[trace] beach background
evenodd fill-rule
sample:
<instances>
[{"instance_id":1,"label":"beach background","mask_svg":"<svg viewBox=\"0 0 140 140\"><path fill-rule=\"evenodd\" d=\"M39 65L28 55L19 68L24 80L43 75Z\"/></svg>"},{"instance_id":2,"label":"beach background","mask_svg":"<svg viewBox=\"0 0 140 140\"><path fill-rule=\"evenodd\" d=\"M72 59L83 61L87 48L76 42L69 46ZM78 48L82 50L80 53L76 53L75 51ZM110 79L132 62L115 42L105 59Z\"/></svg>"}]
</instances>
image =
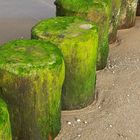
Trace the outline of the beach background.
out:
<instances>
[{"instance_id":1,"label":"beach background","mask_svg":"<svg viewBox=\"0 0 140 140\"><path fill-rule=\"evenodd\" d=\"M0 44L2 44L10 40L24 38L30 38L30 31L32 26L40 20L44 18L54 17L55 15L55 10L54 1L52 0L0 0Z\"/></svg>"},{"instance_id":2,"label":"beach background","mask_svg":"<svg viewBox=\"0 0 140 140\"><path fill-rule=\"evenodd\" d=\"M110 46L110 53L107 67L103 70L97 72L96 99L93 104L81 110L71 111L62 111L62 129L56 140L140 140L140 120L139 122L140 114L140 50L140 18L137 16L136 26L130 29L126 30L119 31L118 37L118 41ZM44 18L55 17L55 7L53 4L54 0L0 0L0 45L10 40L17 39L26 39L30 38L31 30L32 26L40 20Z\"/></svg>"}]
</instances>

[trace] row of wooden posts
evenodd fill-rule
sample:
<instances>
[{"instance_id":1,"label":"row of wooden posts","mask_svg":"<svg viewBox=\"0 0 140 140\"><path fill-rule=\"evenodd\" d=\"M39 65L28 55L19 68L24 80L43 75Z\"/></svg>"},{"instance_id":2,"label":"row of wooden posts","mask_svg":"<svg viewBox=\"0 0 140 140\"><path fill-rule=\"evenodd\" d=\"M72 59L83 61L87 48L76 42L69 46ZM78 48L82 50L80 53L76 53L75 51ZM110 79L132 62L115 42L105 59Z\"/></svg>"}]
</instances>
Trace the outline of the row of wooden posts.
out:
<instances>
[{"instance_id":1,"label":"row of wooden posts","mask_svg":"<svg viewBox=\"0 0 140 140\"><path fill-rule=\"evenodd\" d=\"M32 40L17 40L8 42L0 47L0 124L0 140L50 140L54 139L61 129L61 109L66 110L80 109L90 104L94 101L96 80L96 70L100 70L106 67L109 50L109 42L112 43L116 41L118 29L134 27L137 4L137 0L88 0L84 1L78 0L56 0L55 5L56 5L57 17L43 20L32 28Z\"/></svg>"}]
</instances>

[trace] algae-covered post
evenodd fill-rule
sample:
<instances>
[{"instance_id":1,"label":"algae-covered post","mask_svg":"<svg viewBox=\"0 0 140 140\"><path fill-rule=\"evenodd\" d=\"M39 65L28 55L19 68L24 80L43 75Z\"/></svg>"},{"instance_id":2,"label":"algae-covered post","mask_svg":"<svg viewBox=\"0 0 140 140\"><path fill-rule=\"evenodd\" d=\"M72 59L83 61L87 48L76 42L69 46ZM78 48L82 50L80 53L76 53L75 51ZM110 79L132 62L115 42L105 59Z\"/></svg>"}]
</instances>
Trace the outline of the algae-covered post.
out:
<instances>
[{"instance_id":1,"label":"algae-covered post","mask_svg":"<svg viewBox=\"0 0 140 140\"><path fill-rule=\"evenodd\" d=\"M136 15L139 16L140 16L140 0L138 0L137 11Z\"/></svg>"},{"instance_id":2,"label":"algae-covered post","mask_svg":"<svg viewBox=\"0 0 140 140\"><path fill-rule=\"evenodd\" d=\"M99 43L97 61L97 70L103 69L106 66L107 62L108 55L109 49L108 40L109 28L109 24L111 13L111 2L112 0L74 0L56 0L55 2L57 10L56 12L57 16L79 16L84 18L87 20L93 21L99 25Z\"/></svg>"},{"instance_id":3,"label":"algae-covered post","mask_svg":"<svg viewBox=\"0 0 140 140\"><path fill-rule=\"evenodd\" d=\"M64 78L64 64L63 57L59 49L54 45L50 43L41 41L31 40L18 40L16 41L12 41L8 43L1 46L0 49L0 97L7 103L9 111L12 131L13 140L40 140L53 139L57 135L60 130L61 104L61 91Z\"/></svg>"},{"instance_id":4,"label":"algae-covered post","mask_svg":"<svg viewBox=\"0 0 140 140\"><path fill-rule=\"evenodd\" d=\"M109 35L109 42L112 43L116 41L117 35L118 26L119 26L120 15L121 1L123 0L112 0L112 13L110 22Z\"/></svg>"},{"instance_id":5,"label":"algae-covered post","mask_svg":"<svg viewBox=\"0 0 140 140\"><path fill-rule=\"evenodd\" d=\"M11 130L11 126L10 122L8 109L6 104L1 98L0 101L0 140L12 140Z\"/></svg>"},{"instance_id":6,"label":"algae-covered post","mask_svg":"<svg viewBox=\"0 0 140 140\"><path fill-rule=\"evenodd\" d=\"M42 39L53 42L55 44L60 48L63 54L66 66L66 75L64 85L63 87L62 102L63 109L78 109L84 107L88 105L93 101L94 97L95 88L96 74L96 59L97 55L98 39L98 30L96 25L90 22L86 21L79 17L56 17L58 18L53 18L44 20L37 24L32 30L32 38L38 39Z\"/></svg>"},{"instance_id":7,"label":"algae-covered post","mask_svg":"<svg viewBox=\"0 0 140 140\"><path fill-rule=\"evenodd\" d=\"M119 28L122 29L133 27L135 24L136 13L137 5L138 0L122 0L120 15L120 19Z\"/></svg>"}]
</instances>

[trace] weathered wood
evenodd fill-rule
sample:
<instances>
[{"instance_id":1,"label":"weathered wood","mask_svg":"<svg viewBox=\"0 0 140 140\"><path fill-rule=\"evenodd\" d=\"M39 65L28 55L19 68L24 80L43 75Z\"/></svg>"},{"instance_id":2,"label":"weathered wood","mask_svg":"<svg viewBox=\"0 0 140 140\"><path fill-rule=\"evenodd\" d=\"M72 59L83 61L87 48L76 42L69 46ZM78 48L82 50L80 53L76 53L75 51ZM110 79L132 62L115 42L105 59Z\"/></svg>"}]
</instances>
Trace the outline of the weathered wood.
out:
<instances>
[{"instance_id":1,"label":"weathered wood","mask_svg":"<svg viewBox=\"0 0 140 140\"><path fill-rule=\"evenodd\" d=\"M61 106L60 108L61 103L60 98L61 100L61 90L64 77L64 64L62 55L58 48L50 43L46 42L39 41L33 40L16 40L18 41L13 41L6 44L0 47L0 97L4 99L7 103L10 115L10 118L12 129L13 140L43 140L50 139L50 137L54 138L60 130L60 126Z\"/></svg>"},{"instance_id":2,"label":"weathered wood","mask_svg":"<svg viewBox=\"0 0 140 140\"><path fill-rule=\"evenodd\" d=\"M10 122L8 109L6 104L1 98L0 101L0 140L12 140L11 129L11 127Z\"/></svg>"},{"instance_id":3,"label":"weathered wood","mask_svg":"<svg viewBox=\"0 0 140 140\"><path fill-rule=\"evenodd\" d=\"M99 70L105 68L107 61L109 49L108 41L109 27L109 23L111 15L111 1L113 0L56 0L55 2L57 10L56 11L57 16L79 16L91 21L95 23L99 26L99 43L97 61L97 70Z\"/></svg>"},{"instance_id":4,"label":"weathered wood","mask_svg":"<svg viewBox=\"0 0 140 140\"><path fill-rule=\"evenodd\" d=\"M66 66L66 76L63 88L62 101L63 109L78 109L86 106L93 102L94 98L95 89L96 73L96 60L97 56L98 40L98 29L96 25L77 17L56 17L58 18L53 18L44 20L37 24L32 30L32 38L50 41L57 45L61 50L63 54Z\"/></svg>"},{"instance_id":5,"label":"weathered wood","mask_svg":"<svg viewBox=\"0 0 140 140\"><path fill-rule=\"evenodd\" d=\"M116 41L117 37L117 32L119 24L120 18L120 14L121 4L122 0L112 0L112 13L110 22L109 35L109 43L112 43Z\"/></svg>"},{"instance_id":6,"label":"weathered wood","mask_svg":"<svg viewBox=\"0 0 140 140\"><path fill-rule=\"evenodd\" d=\"M138 0L137 11L136 15L139 16L140 16L140 0Z\"/></svg>"},{"instance_id":7,"label":"weathered wood","mask_svg":"<svg viewBox=\"0 0 140 140\"><path fill-rule=\"evenodd\" d=\"M120 17L119 29L125 29L133 27L135 24L136 14L137 4L138 0L122 0L121 8Z\"/></svg>"}]
</instances>

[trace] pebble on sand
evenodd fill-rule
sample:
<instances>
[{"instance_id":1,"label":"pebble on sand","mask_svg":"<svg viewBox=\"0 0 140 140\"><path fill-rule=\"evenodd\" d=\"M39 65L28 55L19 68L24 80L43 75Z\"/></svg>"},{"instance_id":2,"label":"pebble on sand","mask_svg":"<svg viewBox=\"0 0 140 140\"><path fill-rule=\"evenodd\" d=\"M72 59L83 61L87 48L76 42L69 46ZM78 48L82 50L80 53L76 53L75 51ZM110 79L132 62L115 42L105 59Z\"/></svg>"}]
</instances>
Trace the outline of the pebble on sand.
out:
<instances>
[{"instance_id":1,"label":"pebble on sand","mask_svg":"<svg viewBox=\"0 0 140 140\"><path fill-rule=\"evenodd\" d=\"M66 123L69 125L73 124L69 121Z\"/></svg>"},{"instance_id":2,"label":"pebble on sand","mask_svg":"<svg viewBox=\"0 0 140 140\"><path fill-rule=\"evenodd\" d=\"M79 123L82 121L79 119L75 120Z\"/></svg>"},{"instance_id":3,"label":"pebble on sand","mask_svg":"<svg viewBox=\"0 0 140 140\"><path fill-rule=\"evenodd\" d=\"M113 127L110 123L109 127L112 128Z\"/></svg>"}]
</instances>

